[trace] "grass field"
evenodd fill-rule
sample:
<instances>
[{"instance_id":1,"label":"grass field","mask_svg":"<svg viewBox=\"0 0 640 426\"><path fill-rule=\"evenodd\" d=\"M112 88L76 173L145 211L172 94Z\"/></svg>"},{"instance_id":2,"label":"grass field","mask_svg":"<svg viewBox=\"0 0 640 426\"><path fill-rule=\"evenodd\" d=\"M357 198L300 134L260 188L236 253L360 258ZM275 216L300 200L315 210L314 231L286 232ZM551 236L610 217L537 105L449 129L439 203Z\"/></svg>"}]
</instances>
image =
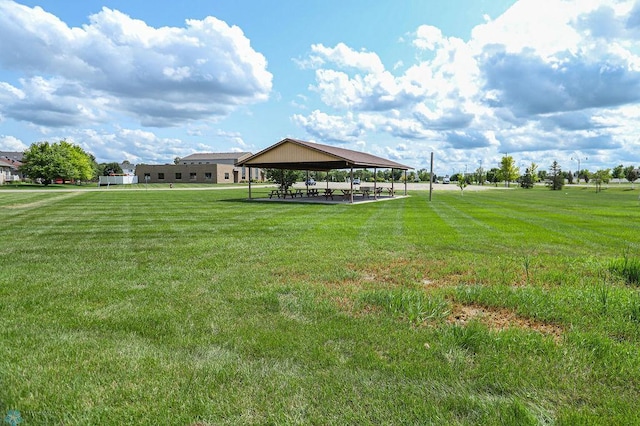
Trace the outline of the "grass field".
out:
<instances>
[{"instance_id":1,"label":"grass field","mask_svg":"<svg viewBox=\"0 0 640 426\"><path fill-rule=\"evenodd\" d=\"M230 424L640 424L640 293L633 276L640 254L640 191L613 185L597 195L593 188L571 188L557 193L546 189L472 192L436 192L431 203L426 192L412 192L409 198L354 206L246 202L246 189L209 191L149 190L54 192L0 192L0 219L4 230L0 247L0 417L19 414L22 424L144 424L207 425Z\"/></svg>"}]
</instances>

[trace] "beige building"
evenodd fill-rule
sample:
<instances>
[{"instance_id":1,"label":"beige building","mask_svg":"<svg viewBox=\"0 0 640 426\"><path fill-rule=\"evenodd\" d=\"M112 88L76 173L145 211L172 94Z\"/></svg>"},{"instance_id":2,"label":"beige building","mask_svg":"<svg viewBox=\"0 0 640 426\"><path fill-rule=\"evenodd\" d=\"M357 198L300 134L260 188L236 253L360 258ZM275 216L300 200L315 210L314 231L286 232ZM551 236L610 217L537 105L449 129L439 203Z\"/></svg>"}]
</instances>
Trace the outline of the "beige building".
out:
<instances>
[{"instance_id":1,"label":"beige building","mask_svg":"<svg viewBox=\"0 0 640 426\"><path fill-rule=\"evenodd\" d=\"M237 167L233 164L242 159L249 157L253 154L246 152L237 153L196 153L178 160L178 164L152 165L137 164L135 170L135 174L138 178L138 183L238 183L250 179L264 181L264 172L260 169L251 169L244 167ZM252 176L247 176L250 170Z\"/></svg>"}]
</instances>

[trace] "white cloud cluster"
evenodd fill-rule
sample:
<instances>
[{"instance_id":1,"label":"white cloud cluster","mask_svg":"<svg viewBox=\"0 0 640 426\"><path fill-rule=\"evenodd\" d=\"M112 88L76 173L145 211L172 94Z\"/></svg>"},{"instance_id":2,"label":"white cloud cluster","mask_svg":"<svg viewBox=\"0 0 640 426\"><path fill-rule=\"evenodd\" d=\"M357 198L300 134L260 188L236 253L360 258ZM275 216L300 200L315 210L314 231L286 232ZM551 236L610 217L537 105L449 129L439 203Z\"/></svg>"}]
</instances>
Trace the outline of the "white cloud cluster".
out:
<instances>
[{"instance_id":1,"label":"white cloud cluster","mask_svg":"<svg viewBox=\"0 0 640 426\"><path fill-rule=\"evenodd\" d=\"M0 115L38 125L58 127L107 122L118 116L126 116L146 126L169 127L196 120L212 120L226 116L237 107L267 100L272 88L272 79L265 57L253 49L241 29L212 17L201 20L187 20L185 27L153 28L120 12L106 8L91 16L88 25L71 28L55 16L37 7L32 8L7 0L0 0L0 40L11 40L11 43L0 43L0 64L4 69L13 70L19 75L17 81L0 81Z\"/></svg>"},{"instance_id":2,"label":"white cloud cluster","mask_svg":"<svg viewBox=\"0 0 640 426\"><path fill-rule=\"evenodd\" d=\"M358 129L357 139L367 139L380 132L411 143L413 150L396 150L396 154L411 163L433 147L448 148L450 159L455 160L460 152L474 150L478 162L492 158L496 160L505 152L540 162L560 153L592 152L594 163L640 161L640 49L640 2L633 0L520 0L502 15L475 27L468 41L444 35L439 28L425 25L416 29L411 43L418 59L411 67L388 71L375 53L354 50L343 44L332 47L313 45L306 64L316 67L316 81L312 88L331 112L331 121L318 119L329 115L317 110L306 117L295 115L294 120L313 136L327 140L334 138L347 143L355 142L345 128ZM622 158L633 151L633 157Z\"/></svg>"}]
</instances>

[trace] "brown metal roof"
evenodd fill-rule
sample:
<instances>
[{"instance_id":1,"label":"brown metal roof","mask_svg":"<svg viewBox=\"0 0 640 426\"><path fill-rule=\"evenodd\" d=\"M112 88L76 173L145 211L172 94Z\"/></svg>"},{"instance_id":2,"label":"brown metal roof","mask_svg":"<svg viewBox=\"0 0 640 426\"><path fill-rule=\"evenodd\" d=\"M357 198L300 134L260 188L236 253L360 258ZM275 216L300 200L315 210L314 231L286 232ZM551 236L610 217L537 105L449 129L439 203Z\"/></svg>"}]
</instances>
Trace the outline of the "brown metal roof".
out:
<instances>
[{"instance_id":1,"label":"brown metal roof","mask_svg":"<svg viewBox=\"0 0 640 426\"><path fill-rule=\"evenodd\" d=\"M225 153L195 153L182 158L181 157L181 161L200 161L231 160L241 160L246 157L252 154L249 152L227 152Z\"/></svg>"},{"instance_id":2,"label":"brown metal roof","mask_svg":"<svg viewBox=\"0 0 640 426\"><path fill-rule=\"evenodd\" d=\"M236 166L243 166L261 168L271 168L297 170L304 170L325 171L337 169L356 168L378 168L408 170L412 167L369 154L333 146L319 144L290 138L286 138L270 147L254 155L236 162Z\"/></svg>"}]
</instances>

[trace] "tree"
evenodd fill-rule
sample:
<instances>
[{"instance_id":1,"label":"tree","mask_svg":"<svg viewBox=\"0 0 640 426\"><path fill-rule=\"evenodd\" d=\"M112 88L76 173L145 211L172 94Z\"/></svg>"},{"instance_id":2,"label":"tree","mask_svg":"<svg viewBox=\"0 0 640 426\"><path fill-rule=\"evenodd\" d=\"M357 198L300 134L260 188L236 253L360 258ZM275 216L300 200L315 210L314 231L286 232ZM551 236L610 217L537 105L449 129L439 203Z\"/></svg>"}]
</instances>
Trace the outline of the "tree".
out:
<instances>
[{"instance_id":1,"label":"tree","mask_svg":"<svg viewBox=\"0 0 640 426\"><path fill-rule=\"evenodd\" d=\"M463 195L464 189L466 188L467 184L467 177L463 175L461 175L458 180L457 182L457 186L459 187L461 191L461 195Z\"/></svg>"},{"instance_id":2,"label":"tree","mask_svg":"<svg viewBox=\"0 0 640 426\"><path fill-rule=\"evenodd\" d=\"M618 179L618 182L621 183L621 179L625 177L624 168L625 167L621 164L613 168L612 172L612 176L614 179Z\"/></svg>"},{"instance_id":3,"label":"tree","mask_svg":"<svg viewBox=\"0 0 640 426\"><path fill-rule=\"evenodd\" d=\"M562 190L564 183L564 177L560 166L555 159L550 168L549 173L549 181L546 185L552 190Z\"/></svg>"},{"instance_id":4,"label":"tree","mask_svg":"<svg viewBox=\"0 0 640 426\"><path fill-rule=\"evenodd\" d=\"M578 170L578 184L581 178L588 184L590 179L590 175L591 175L588 169Z\"/></svg>"},{"instance_id":5,"label":"tree","mask_svg":"<svg viewBox=\"0 0 640 426\"><path fill-rule=\"evenodd\" d=\"M603 183L608 183L611 178L611 169L602 169L604 170L599 170L592 174L591 173L591 178L595 184L596 192L601 192L601 187Z\"/></svg>"},{"instance_id":6,"label":"tree","mask_svg":"<svg viewBox=\"0 0 640 426\"><path fill-rule=\"evenodd\" d=\"M501 166L499 170L499 180L505 181L505 185L508 187L511 181L515 181L519 176L519 168L515 166L513 157L505 155L501 161Z\"/></svg>"},{"instance_id":7,"label":"tree","mask_svg":"<svg viewBox=\"0 0 640 426\"><path fill-rule=\"evenodd\" d=\"M484 185L485 177L485 172L483 168L482 167L478 167L475 172L474 175L474 176L476 183L483 185Z\"/></svg>"},{"instance_id":8,"label":"tree","mask_svg":"<svg viewBox=\"0 0 640 426\"><path fill-rule=\"evenodd\" d=\"M572 172L571 171L567 171L569 172L566 172L566 178L569 184L573 184L574 180L574 176Z\"/></svg>"},{"instance_id":9,"label":"tree","mask_svg":"<svg viewBox=\"0 0 640 426\"><path fill-rule=\"evenodd\" d=\"M521 178L520 181L520 185L522 188L529 189L533 188L534 184L534 176L535 176L532 172L531 167L527 167L525 173Z\"/></svg>"},{"instance_id":10,"label":"tree","mask_svg":"<svg viewBox=\"0 0 640 426\"><path fill-rule=\"evenodd\" d=\"M531 176L534 184L539 181L538 174L538 164L532 162L529 167Z\"/></svg>"},{"instance_id":11,"label":"tree","mask_svg":"<svg viewBox=\"0 0 640 426\"><path fill-rule=\"evenodd\" d=\"M96 164L89 155L83 150L79 146L71 144L65 141L61 141L60 146L63 151L68 167L66 176L61 176L62 178L80 182L91 180L95 174Z\"/></svg>"},{"instance_id":12,"label":"tree","mask_svg":"<svg viewBox=\"0 0 640 426\"><path fill-rule=\"evenodd\" d=\"M282 188L286 190L299 180L302 180L302 172L296 170L276 169L265 169L267 179L279 184Z\"/></svg>"},{"instance_id":13,"label":"tree","mask_svg":"<svg viewBox=\"0 0 640 426\"><path fill-rule=\"evenodd\" d=\"M499 174L499 169L497 168L493 168L486 172L486 179L490 182L495 184L496 186L500 179Z\"/></svg>"},{"instance_id":14,"label":"tree","mask_svg":"<svg viewBox=\"0 0 640 426\"><path fill-rule=\"evenodd\" d=\"M624 174L625 178L632 184L631 186L633 190L634 187L634 183L639 177L638 169L637 169L633 166L629 166L625 168L624 169Z\"/></svg>"},{"instance_id":15,"label":"tree","mask_svg":"<svg viewBox=\"0 0 640 426\"><path fill-rule=\"evenodd\" d=\"M112 163L102 163L98 165L98 172L103 176L107 176L116 174L120 174L124 173L119 163L115 162L110 162Z\"/></svg>"},{"instance_id":16,"label":"tree","mask_svg":"<svg viewBox=\"0 0 640 426\"><path fill-rule=\"evenodd\" d=\"M32 179L40 179L44 185L48 185L55 179L60 178L66 180L82 181L92 179L95 174L95 162L90 154L88 154L78 146L69 143L63 140L57 143L50 144L46 141L32 144L23 154L23 163L19 169L22 173Z\"/></svg>"}]
</instances>

